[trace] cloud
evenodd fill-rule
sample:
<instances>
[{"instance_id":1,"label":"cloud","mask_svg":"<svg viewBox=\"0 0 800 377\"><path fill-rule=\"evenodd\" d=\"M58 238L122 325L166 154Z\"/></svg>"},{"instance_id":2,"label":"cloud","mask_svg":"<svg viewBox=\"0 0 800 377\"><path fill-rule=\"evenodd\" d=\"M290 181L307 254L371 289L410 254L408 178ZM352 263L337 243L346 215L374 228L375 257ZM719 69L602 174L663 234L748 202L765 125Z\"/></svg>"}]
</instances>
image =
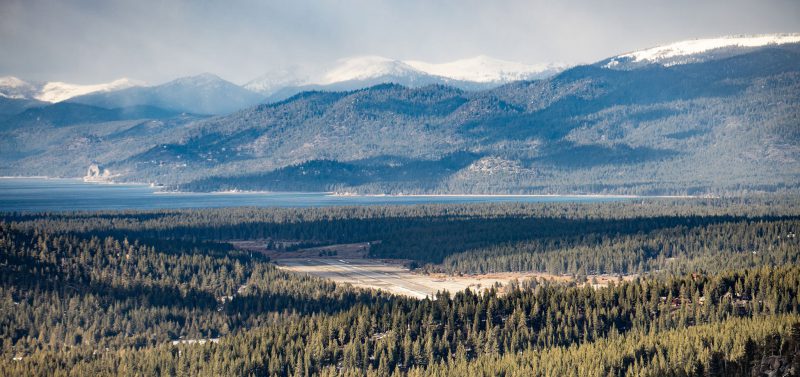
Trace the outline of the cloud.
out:
<instances>
[{"instance_id":1,"label":"cloud","mask_svg":"<svg viewBox=\"0 0 800 377\"><path fill-rule=\"evenodd\" d=\"M368 1L364 0L280 1L169 1L5 0L0 3L0 74L33 79L94 83L124 76L156 83L180 76L210 71L239 84L275 68L298 64L322 65L339 58L356 55L380 55L395 58L441 62L484 54L498 58L529 63L548 62L590 62L615 54L682 39L744 33L800 32L800 2L792 1L626 1L514 1L438 0Z\"/></svg>"}]
</instances>

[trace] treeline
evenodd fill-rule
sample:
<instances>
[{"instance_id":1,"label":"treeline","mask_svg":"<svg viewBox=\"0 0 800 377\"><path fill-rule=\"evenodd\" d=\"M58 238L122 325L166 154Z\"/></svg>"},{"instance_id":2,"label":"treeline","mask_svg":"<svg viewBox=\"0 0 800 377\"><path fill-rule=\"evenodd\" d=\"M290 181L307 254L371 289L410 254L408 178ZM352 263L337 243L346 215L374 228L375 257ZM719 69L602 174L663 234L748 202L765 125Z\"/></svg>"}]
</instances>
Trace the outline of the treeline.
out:
<instances>
[{"instance_id":1,"label":"treeline","mask_svg":"<svg viewBox=\"0 0 800 377\"><path fill-rule=\"evenodd\" d=\"M145 347L181 339L214 338L231 333L234 329L256 325L269 318L258 315L273 312L280 313L330 311L344 309L357 302L370 302L380 297L364 291L358 291L314 278L286 273L277 269L256 254L251 257L203 255L192 250L163 252L151 246L124 239L90 237L83 238L72 235L50 235L43 231L23 232L11 230L0 223L0 330L3 354L26 353L41 349L58 349L85 346L100 350L109 347ZM237 315L229 315L228 310L236 311Z\"/></svg>"},{"instance_id":2,"label":"treeline","mask_svg":"<svg viewBox=\"0 0 800 377\"><path fill-rule=\"evenodd\" d=\"M45 227L49 232L136 239L164 250L191 249L218 255L229 255L231 247L221 241L237 239L261 239L318 245L378 241L369 251L372 257L412 259L421 264L439 264L451 256L473 250L491 250L491 256L513 253L506 249L517 249L519 254L530 254L538 244L558 241L557 248L577 247L602 238L620 238L658 234L682 226L691 232L720 224L792 221L800 218L800 209L793 197L760 199L634 200L598 203L538 203L341 207L295 209L265 208L241 208L173 211L30 214L3 214L2 219L11 229L29 230ZM516 270L533 262L514 262L503 256L492 266L467 266L448 259L446 264L449 271L473 272L497 268L503 264L517 264L505 270ZM610 262L602 260L604 271L622 273L639 270L640 261L650 259L647 254ZM568 263L567 268L550 267L549 271L578 273L575 263ZM586 265L587 271L601 269Z\"/></svg>"},{"instance_id":3,"label":"treeline","mask_svg":"<svg viewBox=\"0 0 800 377\"><path fill-rule=\"evenodd\" d=\"M337 297L334 288L320 290L313 280L303 285L289 277L285 283L256 278L255 290L285 290L309 307L298 311L285 301L273 306L260 297L247 295L232 297L229 305L204 312L219 321L194 336L209 338L227 334L218 343L169 345L179 329L159 327L156 321L143 327L128 327L118 342L96 343L86 332L114 338L116 323L137 322L139 318L162 318L163 323L191 324L200 312L186 312L187 299L155 303L133 297L140 310L131 312L89 312L78 303L95 300L88 291L70 298L76 314L97 319L68 322L63 331L43 336L63 335L67 342L51 344L22 333L69 321L51 302L53 297L37 294L4 300L4 332L16 329L17 333L3 333L4 347L0 369L6 376L21 371L33 375L57 374L192 375L302 375L330 373L387 375L391 373L419 375L470 370L469 374L516 374L528 370L598 375L635 373L689 375L683 372L720 366L727 376L740 369L742 343L749 337L756 347L772 340L762 338L764 332L786 335L786 328L799 321L800 266L726 272L715 276L697 274L656 280L637 280L599 289L566 286L542 281L528 281L508 287L503 296L493 289L482 294L466 292L438 295L435 300L415 300L393 297L366 296L364 301L349 295ZM688 337L680 330L698 326L707 337ZM126 341L157 333L153 340L125 345ZM687 343L703 350L695 355L680 351ZM113 308L124 304L125 299L117 296L105 304ZM716 334L715 329L732 327L737 331ZM593 356L608 351L600 365ZM792 352L774 354L792 360ZM340 303L331 311L330 303ZM774 353L773 346L762 346Z\"/></svg>"},{"instance_id":4,"label":"treeline","mask_svg":"<svg viewBox=\"0 0 800 377\"><path fill-rule=\"evenodd\" d=\"M89 232L95 235L113 232L158 238L176 238L219 239L223 237L255 237L269 234L271 224L288 225L301 223L306 228L315 229L317 223L335 222L345 231L351 229L343 222L355 220L448 220L522 218L535 218L575 220L622 219L649 219L667 217L697 217L744 218L800 216L800 201L796 195L772 196L758 197L662 199L656 198L600 199L596 202L510 202L455 204L430 204L385 206L335 206L312 208L255 208L251 207L163 210L143 210L72 212L0 212L0 219L15 226L29 229L46 227L50 232ZM319 231L309 230L310 236Z\"/></svg>"},{"instance_id":5,"label":"treeline","mask_svg":"<svg viewBox=\"0 0 800 377\"><path fill-rule=\"evenodd\" d=\"M800 269L797 262L797 219L790 204L756 206L740 213L740 203L701 202L695 208L648 202L630 203L381 207L356 207L321 209L242 209L104 213L6 214L0 226L0 375L437 375L741 375L796 372L800 308ZM660 271L628 281L612 282L608 288L530 280L479 293L469 291L438 294L434 299L416 300L341 285L276 269L265 257L229 248L218 236L306 240L315 244L356 239L383 240L373 253L400 253L400 248L428 243L432 246L407 249L420 263L443 257L444 264L429 268L451 268L453 272L484 268L548 270L551 263L563 273Z\"/></svg>"},{"instance_id":6,"label":"treeline","mask_svg":"<svg viewBox=\"0 0 800 377\"><path fill-rule=\"evenodd\" d=\"M495 245L447 256L441 265L427 267L433 270L441 270L451 273L486 273L504 271L534 271L585 276L589 274L637 274L654 271L669 271L675 273L684 273L700 270L713 272L728 269L783 265L800 263L800 220L795 219L789 220L742 219L716 223L710 223L693 226L680 225L631 234L596 232L587 227L583 234L570 237L549 237L513 243Z\"/></svg>"},{"instance_id":7,"label":"treeline","mask_svg":"<svg viewBox=\"0 0 800 377\"><path fill-rule=\"evenodd\" d=\"M633 332L623 335L611 335L595 342L565 347L556 347L539 350L528 350L515 355L481 355L476 360L441 363L428 368L413 368L407 375L412 376L439 375L480 376L496 375L517 376L617 376L621 375L640 376L695 376L699 377L748 376L766 376L771 375L796 376L800 367L800 317L793 315L750 318L736 318L714 323L660 332ZM331 375L337 374L329 369Z\"/></svg>"}]
</instances>

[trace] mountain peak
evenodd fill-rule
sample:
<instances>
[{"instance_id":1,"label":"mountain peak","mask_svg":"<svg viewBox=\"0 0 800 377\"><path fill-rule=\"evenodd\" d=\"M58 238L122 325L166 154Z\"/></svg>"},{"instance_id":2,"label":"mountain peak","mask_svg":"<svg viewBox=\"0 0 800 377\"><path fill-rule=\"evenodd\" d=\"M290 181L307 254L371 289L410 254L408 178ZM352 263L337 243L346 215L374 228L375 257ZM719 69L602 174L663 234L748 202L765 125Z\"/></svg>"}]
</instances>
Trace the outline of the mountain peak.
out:
<instances>
[{"instance_id":1,"label":"mountain peak","mask_svg":"<svg viewBox=\"0 0 800 377\"><path fill-rule=\"evenodd\" d=\"M248 82L243 87L254 92L261 93L270 94L282 88L294 86L300 86L306 84L310 78L308 74L304 72L300 66L291 66L289 67L273 70L262 75Z\"/></svg>"},{"instance_id":2,"label":"mountain peak","mask_svg":"<svg viewBox=\"0 0 800 377\"><path fill-rule=\"evenodd\" d=\"M119 90L106 93L93 93L89 95L75 98L72 102L107 108L119 108L137 106L148 106L176 112L185 112L195 114L218 114L229 113L256 104L261 100L261 96L210 73L204 73L196 75L178 78L160 85L132 88L128 90Z\"/></svg>"},{"instance_id":3,"label":"mountain peak","mask_svg":"<svg viewBox=\"0 0 800 377\"><path fill-rule=\"evenodd\" d=\"M15 88L26 86L31 84L25 81L13 76L4 76L0 78L0 87L4 87Z\"/></svg>"},{"instance_id":4,"label":"mountain peak","mask_svg":"<svg viewBox=\"0 0 800 377\"><path fill-rule=\"evenodd\" d=\"M13 76L0 77L0 97L15 99L32 99L35 94L38 90L36 85Z\"/></svg>"},{"instance_id":5,"label":"mountain peak","mask_svg":"<svg viewBox=\"0 0 800 377\"><path fill-rule=\"evenodd\" d=\"M338 60L334 66L319 78L317 83L324 85L347 81L366 80L383 76L404 76L421 73L402 61L395 60L379 56L357 56Z\"/></svg>"},{"instance_id":6,"label":"mountain peak","mask_svg":"<svg viewBox=\"0 0 800 377\"><path fill-rule=\"evenodd\" d=\"M169 82L163 85L172 85L176 84L185 85L205 85L223 82L229 82L212 73L204 72L199 74L190 76L180 77Z\"/></svg>"}]
</instances>

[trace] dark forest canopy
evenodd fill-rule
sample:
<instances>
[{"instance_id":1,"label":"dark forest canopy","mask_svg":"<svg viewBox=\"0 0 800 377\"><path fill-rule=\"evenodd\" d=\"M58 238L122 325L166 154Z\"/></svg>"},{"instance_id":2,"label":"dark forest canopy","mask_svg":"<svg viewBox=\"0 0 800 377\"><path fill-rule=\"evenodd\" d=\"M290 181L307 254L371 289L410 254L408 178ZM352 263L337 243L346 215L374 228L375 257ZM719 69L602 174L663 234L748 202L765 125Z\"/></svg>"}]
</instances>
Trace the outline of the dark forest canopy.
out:
<instances>
[{"instance_id":1,"label":"dark forest canopy","mask_svg":"<svg viewBox=\"0 0 800 377\"><path fill-rule=\"evenodd\" d=\"M179 242L209 252L224 253L231 247L219 241L238 239L261 239L288 240L326 244L381 241L370 249L371 257L413 259L416 265L454 273L475 273L501 271L543 271L553 273L591 273L626 274L667 269L683 273L699 268L716 270L795 262L794 256L786 250L796 246L797 240L786 236L799 231L800 206L795 196L754 199L654 199L604 203L527 203L304 208L249 208L32 214L6 214L3 218L12 228L30 230L44 225L52 232L141 239L167 250Z\"/></svg>"},{"instance_id":2,"label":"dark forest canopy","mask_svg":"<svg viewBox=\"0 0 800 377\"><path fill-rule=\"evenodd\" d=\"M800 370L800 266L798 201L788 197L744 200L639 201L591 204L500 204L284 209L228 209L0 215L0 375L433 375L749 375L772 371L787 373ZM371 252L376 256L414 259L421 268L455 273L530 270L580 275L590 273L641 274L631 281L613 282L605 288L538 280L515 282L499 290L440 293L435 299L415 300L278 270L267 258L233 249L224 240L261 238L331 243L382 240Z\"/></svg>"}]
</instances>

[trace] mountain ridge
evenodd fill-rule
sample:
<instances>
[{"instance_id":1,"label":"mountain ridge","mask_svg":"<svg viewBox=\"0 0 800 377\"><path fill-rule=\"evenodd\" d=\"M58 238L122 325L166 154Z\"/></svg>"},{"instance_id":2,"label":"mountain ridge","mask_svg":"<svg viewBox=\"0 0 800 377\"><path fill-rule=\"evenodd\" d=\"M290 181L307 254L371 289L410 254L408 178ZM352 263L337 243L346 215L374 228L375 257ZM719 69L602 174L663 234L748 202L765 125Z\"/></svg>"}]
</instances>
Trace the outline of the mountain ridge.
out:
<instances>
[{"instance_id":1,"label":"mountain ridge","mask_svg":"<svg viewBox=\"0 0 800 377\"><path fill-rule=\"evenodd\" d=\"M320 125L329 124L298 139L303 142L285 150L279 160L289 158L300 149L304 158L287 161L289 165L324 160L341 161L344 170L352 169L353 161L380 155L371 154L364 147L379 140L369 136L374 126L395 142L378 149L386 154L434 161L448 154L466 150L479 152L471 163L480 165L479 160L495 161L496 169L491 166L456 172L431 192L452 192L470 178L471 183L455 192L491 192L498 189L485 186L486 174L506 169L515 173L492 175L495 182L512 181L526 174L531 180L501 192L520 193L539 179L556 176L580 181L576 176L581 171L600 182L609 181L607 175L616 170L620 181L640 188L629 192L663 193L655 185L638 181L648 166L654 168L669 160L672 168L689 161L699 176L720 174L707 171L701 162L711 152L702 148L685 150L701 140L718 145L711 149L720 156L754 166L767 163L759 158L742 159L736 150L743 149L754 155L763 146L775 160L793 167L785 173L798 175L796 147L777 154L771 136L756 128L746 127L740 135L724 135L715 130L733 119L748 122L737 107L759 107L762 100L746 92L757 88L738 84L736 80L762 81L764 77L775 77L759 85L788 85L789 93L797 93L798 45L787 49L773 48L707 63L621 72L591 65L574 68L545 81L513 83L487 92L474 93L444 89L433 86L411 89L389 84L347 93L307 93L282 103L259 108L257 112L282 113L290 109L305 110L324 106L314 112ZM363 192L408 192L416 189L379 180L360 186ZM670 193L706 193L713 180L702 179L697 188L673 183ZM589 185L585 178L566 192L594 192L608 190L620 183ZM370 122L368 118L383 113L398 117L400 131ZM236 120L214 120L216 131L223 124L258 124L256 112L246 111L243 117L250 119L249 123ZM745 182L749 173L717 161L706 165L743 174L731 180ZM721 150L719 145L759 140L758 145ZM231 171L229 178L217 180L218 184L235 185L245 178ZM365 118L363 131L336 120ZM795 99L779 111L773 110L780 116L797 112ZM337 135L337 129L360 136L361 142L354 144L349 138ZM337 178L331 174L328 188L355 191L360 189L332 184ZM214 179L204 179L202 183L184 185L188 188L209 188ZM291 133L266 138L284 143L294 139ZM412 152L417 147L424 149L426 145L439 150L438 154ZM641 139L642 128L649 128L656 141ZM703 120L692 129L679 128L680 122L696 123ZM667 174L674 183L683 179L674 171ZM230 161L228 167L241 166L243 161ZM413 112L407 112L407 101L414 103ZM618 116L625 120L621 126L614 125ZM338 154L343 150L351 151L350 158ZM549 183L550 190L565 190ZM266 171L282 168L278 166L264 167ZM716 111L724 111L724 117L715 116ZM242 135L241 131L229 130L235 135ZM762 120L758 124L775 125ZM408 137L420 132L422 137ZM298 114L287 119L305 117ZM764 98L776 99L765 93ZM773 178L763 181L780 182ZM243 183L238 189L248 189ZM425 123L438 118L436 123Z\"/></svg>"},{"instance_id":2,"label":"mountain ridge","mask_svg":"<svg viewBox=\"0 0 800 377\"><path fill-rule=\"evenodd\" d=\"M413 88L390 83L344 92L303 92L282 101L250 107L221 116L198 118L165 118L151 124L137 120L71 125L62 131L36 130L38 137L22 126L5 131L2 147L25 157L0 159L0 171L6 175L20 168L50 176L84 172L83 161L96 161L125 180L157 182L185 190L264 190L309 188L364 193L574 193L716 195L728 192L798 190L800 179L800 136L796 122L800 105L800 42L751 48L732 55L711 57L700 62L673 65L649 64L626 70L607 68L602 62L574 67L546 79L514 82L486 90L470 91L436 83ZM77 142L91 146L91 156L80 149L65 151L60 146ZM26 140L50 137L52 147L36 148Z\"/></svg>"},{"instance_id":3,"label":"mountain ridge","mask_svg":"<svg viewBox=\"0 0 800 377\"><path fill-rule=\"evenodd\" d=\"M605 68L616 69L627 69L649 64L659 64L665 66L702 62L707 59L717 59L732 56L746 52L753 48L758 48L768 46L778 46L784 44L800 43L800 33L776 33L772 34L751 34L731 35L713 38L701 38L668 43L649 48L629 52L612 57L600 62Z\"/></svg>"},{"instance_id":4,"label":"mountain ridge","mask_svg":"<svg viewBox=\"0 0 800 377\"><path fill-rule=\"evenodd\" d=\"M119 79L106 83L85 85L68 83L59 81L41 82L29 82L13 76L0 77L0 97L15 99L20 99L35 100L43 102L55 103L63 101L82 95L99 92L108 92L144 85L144 83L126 78Z\"/></svg>"},{"instance_id":5,"label":"mountain ridge","mask_svg":"<svg viewBox=\"0 0 800 377\"><path fill-rule=\"evenodd\" d=\"M112 92L94 93L71 98L70 102L109 108L119 108L135 106L151 106L173 111L201 114L224 114L257 104L263 100L261 96L210 73L204 73L199 75L182 77L159 85L142 87L133 87Z\"/></svg>"},{"instance_id":6,"label":"mountain ridge","mask_svg":"<svg viewBox=\"0 0 800 377\"><path fill-rule=\"evenodd\" d=\"M244 87L263 94L273 99L283 99L288 97L287 92L297 92L311 90L353 90L390 82L412 87L434 84L444 84L470 90L486 89L514 81L545 78L566 68L567 64L528 64L505 61L482 55L477 57L442 63L431 63L415 60L400 60L377 56L357 56L340 59L323 69L303 69L296 67L280 70L278 75L267 74L247 83Z\"/></svg>"}]
</instances>

